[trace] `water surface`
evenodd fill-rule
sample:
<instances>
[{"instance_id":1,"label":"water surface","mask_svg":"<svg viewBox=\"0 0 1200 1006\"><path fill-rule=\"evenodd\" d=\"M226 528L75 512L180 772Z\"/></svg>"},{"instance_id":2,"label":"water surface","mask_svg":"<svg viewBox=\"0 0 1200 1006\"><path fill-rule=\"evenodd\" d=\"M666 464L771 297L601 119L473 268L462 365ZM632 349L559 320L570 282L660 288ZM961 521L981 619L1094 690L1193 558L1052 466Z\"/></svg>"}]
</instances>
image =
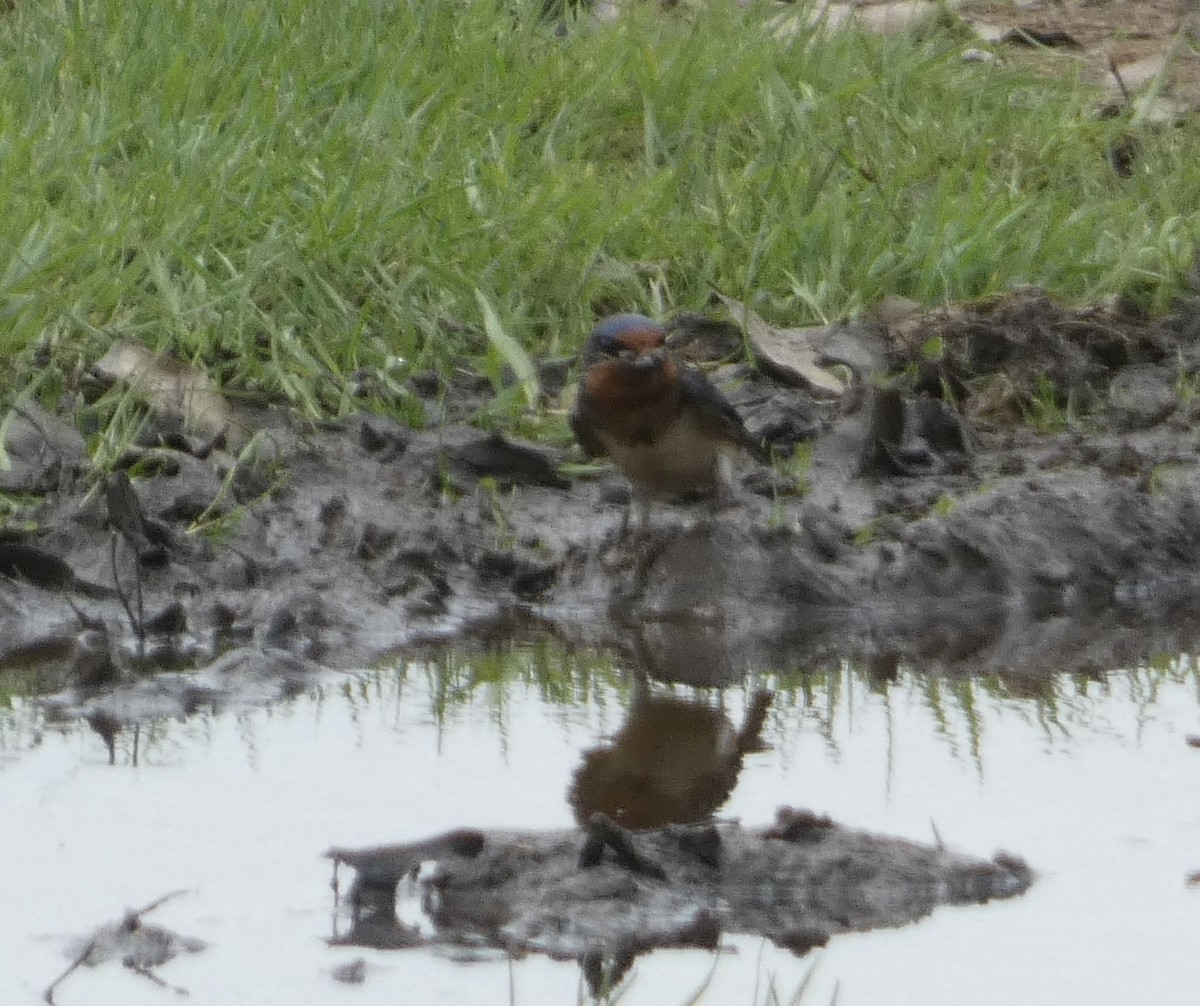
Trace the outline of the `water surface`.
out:
<instances>
[{"instance_id":1,"label":"water surface","mask_svg":"<svg viewBox=\"0 0 1200 1006\"><path fill-rule=\"evenodd\" d=\"M534 957L510 964L492 951L467 964L445 949L379 953L326 944L346 923L334 915L324 848L420 839L459 826L564 827L575 820L567 797L584 755L621 730L632 700L629 672L598 654L563 654L548 644L529 644L495 655L461 653L328 680L287 703L162 721L117 736L112 753L86 724L48 724L32 701L16 698L0 716L0 905L0 1003L34 1002L69 962L69 940L175 889L187 889L147 918L210 943L206 952L170 961L159 974L199 1003L570 1003L585 999L577 967ZM738 725L757 687L777 692L762 732L765 750L747 754L720 814L763 825L781 803L810 808L847 824L948 845L987 857L1000 848L1021 854L1040 874L1023 898L981 907L945 908L910 928L835 938L828 947L800 960L755 938L728 936L722 954L672 950L639 959L622 1002L671 1006L709 982L701 1002L757 1004L788 999L815 963L806 1003L875 1004L1150 1003L1194 1002L1200 890L1186 881L1200 866L1200 756L1185 740L1200 729L1200 691L1190 658L1088 678L1061 678L1037 692L999 679L944 681L903 668L894 682L872 682L857 668L761 670L745 687L710 692L651 684L652 692L720 707ZM160 1003L176 997L111 964L72 975L57 993L58 1003ZM342 986L330 970L360 955L369 963L364 985Z\"/></svg>"}]
</instances>

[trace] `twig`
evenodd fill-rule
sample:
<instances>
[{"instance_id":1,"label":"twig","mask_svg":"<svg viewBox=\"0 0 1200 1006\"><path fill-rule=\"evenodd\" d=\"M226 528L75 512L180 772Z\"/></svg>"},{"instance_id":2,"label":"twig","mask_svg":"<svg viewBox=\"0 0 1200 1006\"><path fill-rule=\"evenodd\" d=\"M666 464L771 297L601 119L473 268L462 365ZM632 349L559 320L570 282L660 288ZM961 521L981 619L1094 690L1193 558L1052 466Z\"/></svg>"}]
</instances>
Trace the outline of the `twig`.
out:
<instances>
[{"instance_id":1,"label":"twig","mask_svg":"<svg viewBox=\"0 0 1200 1006\"><path fill-rule=\"evenodd\" d=\"M141 578L141 561L144 547L149 541L147 525L140 503L127 475L123 472L115 472L104 479L104 488L110 528L121 535L128 543L134 555L134 575L138 610L136 621L128 603L122 594L122 600L138 640L139 658L144 655L145 634L144 625L144 609ZM113 578L117 580L115 539L112 551Z\"/></svg>"},{"instance_id":2,"label":"twig","mask_svg":"<svg viewBox=\"0 0 1200 1006\"><path fill-rule=\"evenodd\" d=\"M126 913L125 920L134 919L138 919L143 915L155 910L167 901L183 894L187 893L187 889L177 889L164 895L142 908L133 912Z\"/></svg>"},{"instance_id":3,"label":"twig","mask_svg":"<svg viewBox=\"0 0 1200 1006\"><path fill-rule=\"evenodd\" d=\"M1107 56L1109 71L1113 76L1127 106L1132 103L1131 95L1124 82L1117 65L1113 57L1110 52Z\"/></svg>"},{"instance_id":4,"label":"twig","mask_svg":"<svg viewBox=\"0 0 1200 1006\"><path fill-rule=\"evenodd\" d=\"M67 977L85 963L97 947L97 937L93 936L69 966L48 986L43 995L43 1000L51 1006L55 1006L54 993L57 988ZM162 896L139 910L125 913L120 926L132 930L138 927L142 916L154 910L168 900L186 892L186 889L179 889ZM124 962L126 967L149 978L181 995L188 995L187 991L169 985L153 975L146 973L148 969L130 962Z\"/></svg>"},{"instance_id":5,"label":"twig","mask_svg":"<svg viewBox=\"0 0 1200 1006\"><path fill-rule=\"evenodd\" d=\"M110 562L114 587L129 620L132 630L138 639L138 657L144 656L145 633L143 616L144 612L140 568L135 548L134 561L137 610L136 616L121 584L117 566L117 552L118 530L110 529Z\"/></svg>"},{"instance_id":6,"label":"twig","mask_svg":"<svg viewBox=\"0 0 1200 1006\"><path fill-rule=\"evenodd\" d=\"M143 596L140 555L134 549L134 572L137 606L137 622L135 629L138 641L138 654L139 660L145 656L145 622Z\"/></svg>"},{"instance_id":7,"label":"twig","mask_svg":"<svg viewBox=\"0 0 1200 1006\"><path fill-rule=\"evenodd\" d=\"M126 595L121 585L117 567L117 547L118 533L115 528L110 530L110 563L114 587L130 622L132 628L136 631L134 615Z\"/></svg>"},{"instance_id":8,"label":"twig","mask_svg":"<svg viewBox=\"0 0 1200 1006\"><path fill-rule=\"evenodd\" d=\"M161 988L171 991L178 995L187 997L190 994L188 990L178 986L173 986L147 968L130 961L126 961L122 963L127 969L149 980Z\"/></svg>"},{"instance_id":9,"label":"twig","mask_svg":"<svg viewBox=\"0 0 1200 1006\"><path fill-rule=\"evenodd\" d=\"M101 631L105 629L105 624L102 619L92 617L82 610L69 595L64 592L61 596L79 620L81 627L84 629Z\"/></svg>"},{"instance_id":10,"label":"twig","mask_svg":"<svg viewBox=\"0 0 1200 1006\"><path fill-rule=\"evenodd\" d=\"M85 946L83 950L69 966L47 988L43 996L44 1001L51 1006L55 1006L54 991L66 978L85 962L96 946L96 942L93 937Z\"/></svg>"}]
</instances>

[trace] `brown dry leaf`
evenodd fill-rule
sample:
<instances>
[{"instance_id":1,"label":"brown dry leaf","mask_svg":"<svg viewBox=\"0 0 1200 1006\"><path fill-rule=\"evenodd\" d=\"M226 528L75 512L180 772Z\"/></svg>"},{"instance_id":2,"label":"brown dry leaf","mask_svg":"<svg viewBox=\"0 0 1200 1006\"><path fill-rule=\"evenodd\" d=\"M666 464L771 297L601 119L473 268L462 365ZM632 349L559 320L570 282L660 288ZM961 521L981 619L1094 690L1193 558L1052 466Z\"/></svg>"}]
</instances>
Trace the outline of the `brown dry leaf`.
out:
<instances>
[{"instance_id":1,"label":"brown dry leaf","mask_svg":"<svg viewBox=\"0 0 1200 1006\"><path fill-rule=\"evenodd\" d=\"M871 319L889 329L900 324L924 311L923 305L913 299L893 294L889 294L884 296L869 309L868 315Z\"/></svg>"},{"instance_id":2,"label":"brown dry leaf","mask_svg":"<svg viewBox=\"0 0 1200 1006\"><path fill-rule=\"evenodd\" d=\"M1168 63L1166 51L1162 51L1128 62L1121 62L1114 60L1113 65L1116 72L1107 79L1108 86L1114 90L1131 92L1138 90L1151 82L1166 70Z\"/></svg>"},{"instance_id":3,"label":"brown dry leaf","mask_svg":"<svg viewBox=\"0 0 1200 1006\"><path fill-rule=\"evenodd\" d=\"M157 413L181 417L186 429L201 436L214 437L224 433L228 450L237 452L246 442L246 430L236 419L232 409L210 378L179 359L166 355L157 356L144 344L122 341L114 344L93 367L97 373L114 381L125 384Z\"/></svg>"},{"instance_id":4,"label":"brown dry leaf","mask_svg":"<svg viewBox=\"0 0 1200 1006\"><path fill-rule=\"evenodd\" d=\"M818 365L818 354L811 344L812 334L826 332L826 328L800 329L779 329L772 326L741 302L718 293L717 297L729 312L733 320L743 328L761 362L783 380L805 386L817 397L840 398L846 390L846 383L833 373Z\"/></svg>"}]
</instances>

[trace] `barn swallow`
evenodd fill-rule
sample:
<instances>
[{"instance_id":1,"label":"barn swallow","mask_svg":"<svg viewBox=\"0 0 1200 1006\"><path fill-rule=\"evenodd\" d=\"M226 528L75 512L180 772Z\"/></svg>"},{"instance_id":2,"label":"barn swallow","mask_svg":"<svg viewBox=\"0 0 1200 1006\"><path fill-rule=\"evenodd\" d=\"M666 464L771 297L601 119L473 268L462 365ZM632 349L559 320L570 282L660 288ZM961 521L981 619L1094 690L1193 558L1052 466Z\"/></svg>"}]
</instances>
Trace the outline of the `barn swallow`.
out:
<instances>
[{"instance_id":1,"label":"barn swallow","mask_svg":"<svg viewBox=\"0 0 1200 1006\"><path fill-rule=\"evenodd\" d=\"M738 413L701 372L679 363L667 353L665 329L650 319L638 314L619 314L603 319L591 333L583 354L584 373L570 421L576 439L589 457L609 457L631 482L639 528L647 527L651 499L658 497L716 494L719 503L728 502L734 496L731 457L739 448L755 446Z\"/></svg>"}]
</instances>

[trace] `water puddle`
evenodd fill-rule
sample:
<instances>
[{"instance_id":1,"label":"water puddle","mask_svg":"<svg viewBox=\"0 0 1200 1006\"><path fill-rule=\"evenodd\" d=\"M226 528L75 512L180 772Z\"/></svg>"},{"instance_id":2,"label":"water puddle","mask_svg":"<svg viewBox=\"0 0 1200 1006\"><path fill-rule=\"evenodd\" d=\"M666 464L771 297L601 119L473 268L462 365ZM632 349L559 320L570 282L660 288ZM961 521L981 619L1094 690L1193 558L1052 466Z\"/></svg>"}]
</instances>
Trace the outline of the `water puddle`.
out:
<instances>
[{"instance_id":1,"label":"water puddle","mask_svg":"<svg viewBox=\"0 0 1200 1006\"><path fill-rule=\"evenodd\" d=\"M751 937L725 937L722 953L668 950L637 960L623 1003L682 1004L707 983L699 1002L757 1004L788 1000L815 964L804 1003L878 1004L1177 1003L1193 1002L1200 889L1187 883L1200 864L1200 755L1186 740L1200 729L1200 675L1189 657L1087 679L1060 677L1032 694L1009 679L933 680L903 668L886 680L859 669L759 671L744 686L717 693L650 684L652 716L628 723L637 687L601 654L567 653L542 642L491 654L461 653L327 680L286 703L161 720L106 741L86 724L47 722L32 701L12 696L0 714L0 905L0 1002L34 1002L71 960L71 939L179 888L187 891L158 907L149 920L208 943L207 950L171 960L158 973L200 1003L565 1003L587 1000L578 967L535 956L511 963L495 952L428 950L386 952L328 945L347 928L334 909L326 847L414 841L460 826L542 828L571 826L586 801L606 800L637 814L628 779L682 805L719 804L721 814L764 825L781 804L810 808L845 824L930 841L987 857L1000 848L1023 855L1039 874L1028 895L982 907L944 908L909 928L840 937L802 960ZM77 971L56 992L56 1002L163 1003L172 993L115 965ZM729 755L761 689L775 692L755 744ZM362 985L339 984L332 971L360 957L367 961Z\"/></svg>"}]
</instances>

